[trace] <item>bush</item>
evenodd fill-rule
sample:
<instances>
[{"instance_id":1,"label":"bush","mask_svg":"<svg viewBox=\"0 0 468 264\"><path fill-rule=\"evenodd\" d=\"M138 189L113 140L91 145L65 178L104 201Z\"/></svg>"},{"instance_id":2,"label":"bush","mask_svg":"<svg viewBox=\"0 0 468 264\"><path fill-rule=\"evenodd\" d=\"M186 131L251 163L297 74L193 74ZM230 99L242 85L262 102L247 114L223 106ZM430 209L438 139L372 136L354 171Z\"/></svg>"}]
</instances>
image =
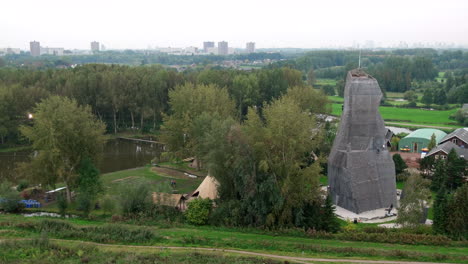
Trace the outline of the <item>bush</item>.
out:
<instances>
[{"instance_id":1,"label":"bush","mask_svg":"<svg viewBox=\"0 0 468 264\"><path fill-rule=\"evenodd\" d=\"M100 205L101 207L104 212L105 213L110 214L114 212L116 206L114 198L113 198L109 196L106 196L101 200Z\"/></svg>"},{"instance_id":2,"label":"bush","mask_svg":"<svg viewBox=\"0 0 468 264\"><path fill-rule=\"evenodd\" d=\"M193 224L198 225L205 225L207 222L213 205L212 201L208 198L205 199L199 198L196 199L188 203L188 208L185 213L185 215L188 221Z\"/></svg>"},{"instance_id":3,"label":"bush","mask_svg":"<svg viewBox=\"0 0 468 264\"><path fill-rule=\"evenodd\" d=\"M68 202L65 196L65 194L59 193L57 196L57 201L59 212L62 217L65 217L67 208L68 208Z\"/></svg>"},{"instance_id":4,"label":"bush","mask_svg":"<svg viewBox=\"0 0 468 264\"><path fill-rule=\"evenodd\" d=\"M18 192L20 192L27 188L28 188L29 185L28 182L23 180L23 181L20 182L16 188Z\"/></svg>"},{"instance_id":5,"label":"bush","mask_svg":"<svg viewBox=\"0 0 468 264\"><path fill-rule=\"evenodd\" d=\"M77 201L77 210L82 211L83 213L83 217L88 217L93 205L93 202L90 196L86 193L80 193L77 198L76 203Z\"/></svg>"},{"instance_id":6,"label":"bush","mask_svg":"<svg viewBox=\"0 0 468 264\"><path fill-rule=\"evenodd\" d=\"M121 211L124 216L128 216L135 215L139 213L143 213L150 207L152 203L150 199L150 191L147 185L142 183L137 185L125 185L121 186L119 203Z\"/></svg>"},{"instance_id":7,"label":"bush","mask_svg":"<svg viewBox=\"0 0 468 264\"><path fill-rule=\"evenodd\" d=\"M76 227L64 221L48 220L43 220L41 222L26 226L16 225L20 228L31 229L44 233L48 233L60 238L66 238L90 240L96 242L102 243L113 242L117 242L140 243L149 241L158 237L148 228L131 228L124 226L112 224L112 225L93 226L81 227Z\"/></svg>"},{"instance_id":8,"label":"bush","mask_svg":"<svg viewBox=\"0 0 468 264\"><path fill-rule=\"evenodd\" d=\"M409 172L405 171L402 172L396 175L396 181L399 182L407 182L405 181L409 178L410 174Z\"/></svg>"},{"instance_id":9,"label":"bush","mask_svg":"<svg viewBox=\"0 0 468 264\"><path fill-rule=\"evenodd\" d=\"M24 208L24 204L20 203L20 197L19 193L15 190L11 188L11 184L8 182L4 182L4 183L0 185L0 210L4 210L3 211L12 213L19 212Z\"/></svg>"}]
</instances>

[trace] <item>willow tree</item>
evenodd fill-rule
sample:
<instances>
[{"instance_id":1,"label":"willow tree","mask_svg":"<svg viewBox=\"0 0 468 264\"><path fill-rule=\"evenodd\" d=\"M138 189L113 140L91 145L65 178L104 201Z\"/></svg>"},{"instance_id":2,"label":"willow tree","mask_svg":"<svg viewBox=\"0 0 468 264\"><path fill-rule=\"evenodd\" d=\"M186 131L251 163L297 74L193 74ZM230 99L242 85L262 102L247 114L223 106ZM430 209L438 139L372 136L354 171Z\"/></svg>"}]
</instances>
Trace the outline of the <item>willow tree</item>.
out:
<instances>
[{"instance_id":1,"label":"willow tree","mask_svg":"<svg viewBox=\"0 0 468 264\"><path fill-rule=\"evenodd\" d=\"M79 176L79 166L84 159L89 159L96 163L102 151L105 140L105 125L92 114L90 106L79 106L76 101L65 97L53 96L44 100L35 107L34 115L33 126L23 126L20 128L23 135L29 139L32 143L33 148L37 151L38 155L32 159L30 166L32 181L52 186L59 182L64 183L67 188L67 197L70 202L71 198L71 189L75 187Z\"/></svg>"}]
</instances>

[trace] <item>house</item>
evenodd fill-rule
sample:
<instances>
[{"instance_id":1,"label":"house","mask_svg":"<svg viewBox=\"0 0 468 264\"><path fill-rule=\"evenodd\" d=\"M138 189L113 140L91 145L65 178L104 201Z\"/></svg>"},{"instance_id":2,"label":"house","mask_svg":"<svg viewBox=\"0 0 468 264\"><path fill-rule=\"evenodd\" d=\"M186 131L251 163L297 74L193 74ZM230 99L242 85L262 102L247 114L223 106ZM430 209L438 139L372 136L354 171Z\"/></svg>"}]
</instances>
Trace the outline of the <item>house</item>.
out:
<instances>
[{"instance_id":1,"label":"house","mask_svg":"<svg viewBox=\"0 0 468 264\"><path fill-rule=\"evenodd\" d=\"M468 161L468 148L460 147L450 141L447 141L433 148L426 156L426 157L430 156L434 156L437 159L446 159L451 150L454 149L458 156L463 158Z\"/></svg>"},{"instance_id":2,"label":"house","mask_svg":"<svg viewBox=\"0 0 468 264\"><path fill-rule=\"evenodd\" d=\"M451 142L458 146L459 147L467 148L468 150L468 128L460 128L458 129L444 137L440 142L440 144L447 142Z\"/></svg>"},{"instance_id":3,"label":"house","mask_svg":"<svg viewBox=\"0 0 468 264\"><path fill-rule=\"evenodd\" d=\"M436 139L436 144L438 144L447 134L441 130L424 128L425 129L419 129L412 132L408 135L399 141L399 149L401 150L403 149L408 152L421 153L424 149L428 148L429 143L433 134L435 135Z\"/></svg>"},{"instance_id":4,"label":"house","mask_svg":"<svg viewBox=\"0 0 468 264\"><path fill-rule=\"evenodd\" d=\"M153 192L152 196L153 200L154 205L155 204L173 207L181 211L185 211L186 209L186 200L185 196L181 194L177 194L161 193Z\"/></svg>"}]
</instances>

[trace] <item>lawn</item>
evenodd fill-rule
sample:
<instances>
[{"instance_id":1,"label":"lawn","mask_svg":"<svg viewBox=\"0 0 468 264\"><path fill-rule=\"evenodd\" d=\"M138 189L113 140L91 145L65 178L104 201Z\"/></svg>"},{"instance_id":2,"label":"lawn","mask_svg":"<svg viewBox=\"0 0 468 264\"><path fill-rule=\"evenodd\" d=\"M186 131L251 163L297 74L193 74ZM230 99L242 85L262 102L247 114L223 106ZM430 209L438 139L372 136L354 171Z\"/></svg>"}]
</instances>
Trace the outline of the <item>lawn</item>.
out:
<instances>
[{"instance_id":1,"label":"lawn","mask_svg":"<svg viewBox=\"0 0 468 264\"><path fill-rule=\"evenodd\" d=\"M407 123L427 125L435 126L460 127L456 125L453 125L454 121L448 118L449 116L455 113L458 109L444 110L446 111L432 110L428 110L408 108L401 108L384 106L380 106L379 110L382 116L385 121L395 121L403 123ZM342 104L336 103L332 103L332 114L337 116L341 116L342 110Z\"/></svg>"},{"instance_id":2,"label":"lawn","mask_svg":"<svg viewBox=\"0 0 468 264\"><path fill-rule=\"evenodd\" d=\"M315 83L317 85L324 86L322 85L327 85L336 86L337 81L334 79L317 79Z\"/></svg>"},{"instance_id":3,"label":"lawn","mask_svg":"<svg viewBox=\"0 0 468 264\"><path fill-rule=\"evenodd\" d=\"M195 179L187 177L186 179L178 177L172 177L156 173L150 166L145 166L147 167L126 170L103 174L101 177L106 193L111 194L118 194L119 188L122 185L133 184L131 185L142 183L150 187L150 191L161 192L170 192L170 181L175 179L177 186L177 193L188 193L195 190L203 180L201 177Z\"/></svg>"}]
</instances>

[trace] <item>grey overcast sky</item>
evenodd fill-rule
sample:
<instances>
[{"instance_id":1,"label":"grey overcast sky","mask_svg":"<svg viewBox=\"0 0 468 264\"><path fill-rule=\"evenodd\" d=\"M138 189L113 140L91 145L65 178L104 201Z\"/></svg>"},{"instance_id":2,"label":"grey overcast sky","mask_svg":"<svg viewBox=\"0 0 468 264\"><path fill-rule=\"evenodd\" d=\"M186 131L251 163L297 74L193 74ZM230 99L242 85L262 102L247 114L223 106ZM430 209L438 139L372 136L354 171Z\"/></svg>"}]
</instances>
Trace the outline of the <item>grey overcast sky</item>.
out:
<instances>
[{"instance_id":1,"label":"grey overcast sky","mask_svg":"<svg viewBox=\"0 0 468 264\"><path fill-rule=\"evenodd\" d=\"M245 42L252 41L257 42L257 48L286 47L315 48L330 45L351 45L355 41L363 43L368 40L387 45L404 41L409 43L418 42L442 42L468 45L468 0L353 0L349 1L327 0L314 1L298 0L163 0L134 0L128 1L110 0L2 0L0 7L0 48L7 47L29 49L29 41L36 40L41 42L41 46L88 49L91 41L96 40L113 49L159 47L171 47L202 46L203 41L228 41L230 46L245 47Z\"/></svg>"}]
</instances>

